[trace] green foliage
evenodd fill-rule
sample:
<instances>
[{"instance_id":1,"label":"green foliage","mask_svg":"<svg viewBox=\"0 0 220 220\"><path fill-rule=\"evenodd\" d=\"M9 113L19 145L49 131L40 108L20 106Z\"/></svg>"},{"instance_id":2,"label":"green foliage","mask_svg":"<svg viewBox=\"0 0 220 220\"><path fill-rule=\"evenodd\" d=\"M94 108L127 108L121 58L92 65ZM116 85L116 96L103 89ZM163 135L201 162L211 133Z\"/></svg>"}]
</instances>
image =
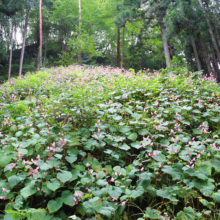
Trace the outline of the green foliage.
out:
<instances>
[{"instance_id":1,"label":"green foliage","mask_svg":"<svg viewBox=\"0 0 220 220\"><path fill-rule=\"evenodd\" d=\"M212 78L205 80L199 73L181 72L177 74L172 72L147 74L142 72L136 73L111 68L70 66L66 68L56 68L45 70L36 74L28 74L24 77L15 79L2 85L0 92L2 98L0 104L0 174L0 189L1 209L5 211L0 217L4 219L65 219L69 218L86 219L156 219L168 218L189 220L200 218L211 218L219 214L220 195L218 189L220 162L219 150L220 144L219 110L220 102L220 96L219 87Z\"/></svg>"}]
</instances>

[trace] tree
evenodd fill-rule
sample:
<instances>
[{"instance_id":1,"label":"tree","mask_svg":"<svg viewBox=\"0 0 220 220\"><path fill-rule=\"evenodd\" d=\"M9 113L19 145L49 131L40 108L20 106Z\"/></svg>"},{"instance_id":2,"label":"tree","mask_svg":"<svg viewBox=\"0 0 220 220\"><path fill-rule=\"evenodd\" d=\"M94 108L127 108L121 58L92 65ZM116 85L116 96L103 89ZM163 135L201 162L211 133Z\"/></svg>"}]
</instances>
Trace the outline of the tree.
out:
<instances>
[{"instance_id":1,"label":"tree","mask_svg":"<svg viewBox=\"0 0 220 220\"><path fill-rule=\"evenodd\" d=\"M10 41L11 39L10 52L9 63L8 76L8 80L10 80L11 74L11 68L12 62L13 48L13 39L14 25L14 20L12 20L11 23L11 34Z\"/></svg>"},{"instance_id":2,"label":"tree","mask_svg":"<svg viewBox=\"0 0 220 220\"><path fill-rule=\"evenodd\" d=\"M159 19L159 21L161 29L162 39L163 43L164 51L166 62L166 66L168 67L172 66L170 64L170 53L168 44L165 34L165 27L163 22L163 18L162 15Z\"/></svg>"},{"instance_id":3,"label":"tree","mask_svg":"<svg viewBox=\"0 0 220 220\"><path fill-rule=\"evenodd\" d=\"M208 19L206 14L205 12L205 8L202 2L202 0L198 0L200 5L203 10L205 16L204 16L208 25L210 34L211 35L211 39L214 47L216 51L219 62L220 64L220 53L215 37L210 23L209 19Z\"/></svg>"},{"instance_id":4,"label":"tree","mask_svg":"<svg viewBox=\"0 0 220 220\"><path fill-rule=\"evenodd\" d=\"M80 39L81 35L81 0L79 0L79 27L78 27L79 29L78 34ZM82 60L81 49L79 49L78 57L78 61L80 65L82 64Z\"/></svg>"},{"instance_id":5,"label":"tree","mask_svg":"<svg viewBox=\"0 0 220 220\"><path fill-rule=\"evenodd\" d=\"M201 64L198 54L198 52L195 41L193 36L191 36L191 40L193 49L194 52L197 65L198 71L202 70Z\"/></svg>"},{"instance_id":6,"label":"tree","mask_svg":"<svg viewBox=\"0 0 220 220\"><path fill-rule=\"evenodd\" d=\"M42 66L42 43L43 39L42 26L42 0L39 0L39 37L40 41L39 46L39 50L38 65L38 71Z\"/></svg>"},{"instance_id":7,"label":"tree","mask_svg":"<svg viewBox=\"0 0 220 220\"><path fill-rule=\"evenodd\" d=\"M25 23L24 28L23 37L23 41L21 53L20 60L19 72L19 76L21 76L22 72L23 63L24 55L25 48L26 38L27 31L28 21L28 16L30 8L30 6L27 6L26 11Z\"/></svg>"}]
</instances>

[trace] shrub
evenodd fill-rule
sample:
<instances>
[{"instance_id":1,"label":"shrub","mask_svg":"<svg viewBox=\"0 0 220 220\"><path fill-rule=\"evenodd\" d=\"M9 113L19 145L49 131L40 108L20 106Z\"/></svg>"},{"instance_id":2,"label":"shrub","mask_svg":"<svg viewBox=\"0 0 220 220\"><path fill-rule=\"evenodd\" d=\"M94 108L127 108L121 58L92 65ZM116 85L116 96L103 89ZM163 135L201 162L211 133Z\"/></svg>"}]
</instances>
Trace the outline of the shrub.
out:
<instances>
[{"instance_id":1,"label":"shrub","mask_svg":"<svg viewBox=\"0 0 220 220\"><path fill-rule=\"evenodd\" d=\"M55 68L34 74L28 74L24 77L16 79L1 86L0 93L2 98L0 104L0 141L1 145L0 152L0 197L1 201L0 206L4 213L0 216L5 219L66 219L70 216L74 219L112 219L116 220L127 219L162 219L166 218L179 219L210 219L218 216L220 205L218 185L220 166L220 129L219 125L220 115L220 93L219 87L212 78L203 78L191 73L183 75L155 73L147 75L141 72L136 74L118 69L71 66L66 68Z\"/></svg>"}]
</instances>

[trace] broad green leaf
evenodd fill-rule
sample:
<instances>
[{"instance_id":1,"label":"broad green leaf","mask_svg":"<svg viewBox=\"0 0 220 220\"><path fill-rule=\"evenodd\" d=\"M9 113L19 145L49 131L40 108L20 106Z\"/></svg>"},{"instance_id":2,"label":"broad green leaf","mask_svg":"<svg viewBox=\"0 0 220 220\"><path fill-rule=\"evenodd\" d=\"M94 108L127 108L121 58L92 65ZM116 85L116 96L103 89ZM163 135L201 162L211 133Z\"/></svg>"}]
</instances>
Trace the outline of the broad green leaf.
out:
<instances>
[{"instance_id":1,"label":"broad green leaf","mask_svg":"<svg viewBox=\"0 0 220 220\"><path fill-rule=\"evenodd\" d=\"M77 156L72 154L70 154L64 158L70 163L74 163L77 159Z\"/></svg>"},{"instance_id":2,"label":"broad green leaf","mask_svg":"<svg viewBox=\"0 0 220 220\"><path fill-rule=\"evenodd\" d=\"M27 214L27 219L30 220L42 220L46 215L46 210L42 209L32 209L31 208L30 213Z\"/></svg>"},{"instance_id":3,"label":"broad green leaf","mask_svg":"<svg viewBox=\"0 0 220 220\"><path fill-rule=\"evenodd\" d=\"M194 210L190 207L184 207L184 211L182 211L177 214L177 218L183 220L194 220L196 216L195 215Z\"/></svg>"},{"instance_id":4,"label":"broad green leaf","mask_svg":"<svg viewBox=\"0 0 220 220\"><path fill-rule=\"evenodd\" d=\"M167 146L171 143L167 140L161 140L160 143L162 146Z\"/></svg>"},{"instance_id":5,"label":"broad green leaf","mask_svg":"<svg viewBox=\"0 0 220 220\"><path fill-rule=\"evenodd\" d=\"M36 187L31 185L32 186L27 186L23 188L20 192L23 197L26 198L36 193L37 191Z\"/></svg>"},{"instance_id":6,"label":"broad green leaf","mask_svg":"<svg viewBox=\"0 0 220 220\"><path fill-rule=\"evenodd\" d=\"M219 203L220 203L220 192L216 192L218 193L214 193L212 197L213 199Z\"/></svg>"},{"instance_id":7,"label":"broad green leaf","mask_svg":"<svg viewBox=\"0 0 220 220\"><path fill-rule=\"evenodd\" d=\"M52 166L50 164L44 163L39 166L41 170L47 171L48 170L52 168Z\"/></svg>"},{"instance_id":8,"label":"broad green leaf","mask_svg":"<svg viewBox=\"0 0 220 220\"><path fill-rule=\"evenodd\" d=\"M132 190L130 195L128 196L135 198L139 197L140 196L144 193L144 188L142 186L138 186L136 190Z\"/></svg>"},{"instance_id":9,"label":"broad green leaf","mask_svg":"<svg viewBox=\"0 0 220 220\"><path fill-rule=\"evenodd\" d=\"M102 209L102 201L99 197L95 197L91 199L90 198L89 202L94 210L98 212L100 212Z\"/></svg>"},{"instance_id":10,"label":"broad green leaf","mask_svg":"<svg viewBox=\"0 0 220 220\"><path fill-rule=\"evenodd\" d=\"M13 216L12 218L12 213L4 215L4 220L14 220Z\"/></svg>"},{"instance_id":11,"label":"broad green leaf","mask_svg":"<svg viewBox=\"0 0 220 220\"><path fill-rule=\"evenodd\" d=\"M60 181L64 183L71 180L72 176L71 172L63 170L60 171L62 172L57 173L57 177Z\"/></svg>"},{"instance_id":12,"label":"broad green leaf","mask_svg":"<svg viewBox=\"0 0 220 220\"><path fill-rule=\"evenodd\" d=\"M57 179L53 178L55 179L51 179L50 182L47 183L47 186L50 190L55 191L60 187L60 183Z\"/></svg>"},{"instance_id":13,"label":"broad green leaf","mask_svg":"<svg viewBox=\"0 0 220 220\"><path fill-rule=\"evenodd\" d=\"M74 196L69 190L66 190L62 192L62 196L61 197L63 201L63 203L67 204L65 205L73 206L73 203L75 203Z\"/></svg>"},{"instance_id":14,"label":"broad green leaf","mask_svg":"<svg viewBox=\"0 0 220 220\"><path fill-rule=\"evenodd\" d=\"M52 133L57 134L55 135L59 134L60 130L58 127L53 127L52 129Z\"/></svg>"},{"instance_id":15,"label":"broad green leaf","mask_svg":"<svg viewBox=\"0 0 220 220\"><path fill-rule=\"evenodd\" d=\"M4 167L10 163L11 159L11 157L7 155L2 155L4 154L0 155L0 166L3 167Z\"/></svg>"},{"instance_id":16,"label":"broad green leaf","mask_svg":"<svg viewBox=\"0 0 220 220\"><path fill-rule=\"evenodd\" d=\"M97 185L102 186L106 186L107 184L107 182L105 180L101 179L97 181Z\"/></svg>"},{"instance_id":17,"label":"broad green leaf","mask_svg":"<svg viewBox=\"0 0 220 220\"><path fill-rule=\"evenodd\" d=\"M83 137L87 137L88 138L91 134L91 133L88 129L84 128L81 129L81 134Z\"/></svg>"},{"instance_id":18,"label":"broad green leaf","mask_svg":"<svg viewBox=\"0 0 220 220\"><path fill-rule=\"evenodd\" d=\"M12 186L12 188L16 185L21 181L19 177L15 175L11 176L8 178L8 181L11 188Z\"/></svg>"},{"instance_id":19,"label":"broad green leaf","mask_svg":"<svg viewBox=\"0 0 220 220\"><path fill-rule=\"evenodd\" d=\"M157 192L157 196L161 196L159 197L170 199L170 191L169 193L168 189L160 189L162 190L157 190L156 194Z\"/></svg>"},{"instance_id":20,"label":"broad green leaf","mask_svg":"<svg viewBox=\"0 0 220 220\"><path fill-rule=\"evenodd\" d=\"M131 148L126 144L124 142L124 144L118 147L119 148L123 150L127 151Z\"/></svg>"},{"instance_id":21,"label":"broad green leaf","mask_svg":"<svg viewBox=\"0 0 220 220\"><path fill-rule=\"evenodd\" d=\"M214 167L218 173L220 170L220 161L214 158L211 162L212 167Z\"/></svg>"},{"instance_id":22,"label":"broad green leaf","mask_svg":"<svg viewBox=\"0 0 220 220\"><path fill-rule=\"evenodd\" d=\"M138 186L142 186L144 190L150 185L151 181L150 179L142 179L138 181Z\"/></svg>"},{"instance_id":23,"label":"broad green leaf","mask_svg":"<svg viewBox=\"0 0 220 220\"><path fill-rule=\"evenodd\" d=\"M131 145L133 148L140 149L141 147L141 143L137 141L136 142L132 142Z\"/></svg>"},{"instance_id":24,"label":"broad green leaf","mask_svg":"<svg viewBox=\"0 0 220 220\"><path fill-rule=\"evenodd\" d=\"M18 150L19 153L20 151L21 155L26 155L28 152L28 150L20 148Z\"/></svg>"},{"instance_id":25,"label":"broad green leaf","mask_svg":"<svg viewBox=\"0 0 220 220\"><path fill-rule=\"evenodd\" d=\"M160 214L161 212L155 209L151 209L149 206L146 210L145 214L144 215L145 218L154 219L162 219L162 216Z\"/></svg>"},{"instance_id":26,"label":"broad green leaf","mask_svg":"<svg viewBox=\"0 0 220 220\"><path fill-rule=\"evenodd\" d=\"M112 217L110 216L113 215L115 211L115 209L111 207L102 207L101 211L99 213L104 215L108 217L108 218Z\"/></svg>"},{"instance_id":27,"label":"broad green leaf","mask_svg":"<svg viewBox=\"0 0 220 220\"><path fill-rule=\"evenodd\" d=\"M159 155L153 157L153 159L159 162L163 163L167 161L165 155L161 154L157 154Z\"/></svg>"},{"instance_id":28,"label":"broad green leaf","mask_svg":"<svg viewBox=\"0 0 220 220\"><path fill-rule=\"evenodd\" d=\"M113 198L118 197L120 197L122 193L122 189L120 187L112 186L108 189L110 190L108 191L110 196Z\"/></svg>"},{"instance_id":29,"label":"broad green leaf","mask_svg":"<svg viewBox=\"0 0 220 220\"><path fill-rule=\"evenodd\" d=\"M138 136L137 133L134 133L130 134L127 138L130 140L135 141L136 140Z\"/></svg>"},{"instance_id":30,"label":"broad green leaf","mask_svg":"<svg viewBox=\"0 0 220 220\"><path fill-rule=\"evenodd\" d=\"M50 212L55 212L59 210L62 206L63 205L63 201L62 198L58 197L60 198L58 198L55 200L50 200L47 205L48 208Z\"/></svg>"},{"instance_id":31,"label":"broad green leaf","mask_svg":"<svg viewBox=\"0 0 220 220\"><path fill-rule=\"evenodd\" d=\"M118 130L122 133L126 133L132 129L129 127L124 126L126 127L122 127Z\"/></svg>"}]
</instances>

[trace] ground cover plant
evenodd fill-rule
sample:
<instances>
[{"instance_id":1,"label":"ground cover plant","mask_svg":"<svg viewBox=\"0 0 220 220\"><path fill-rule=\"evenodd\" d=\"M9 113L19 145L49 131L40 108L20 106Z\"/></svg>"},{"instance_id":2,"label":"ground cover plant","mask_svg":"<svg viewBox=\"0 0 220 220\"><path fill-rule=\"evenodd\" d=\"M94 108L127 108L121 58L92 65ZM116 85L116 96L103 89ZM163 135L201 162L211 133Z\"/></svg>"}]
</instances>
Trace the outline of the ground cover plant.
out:
<instances>
[{"instance_id":1,"label":"ground cover plant","mask_svg":"<svg viewBox=\"0 0 220 220\"><path fill-rule=\"evenodd\" d=\"M220 91L219 87L212 78L203 78L200 72L192 73L185 72L181 74L169 72L140 72L136 74L120 69L71 66L66 68L55 68L28 75L22 78L14 79L2 85L0 91L0 201L1 219L9 220L16 219L44 220L73 219L103 220L108 219L120 220L145 219L218 219L220 208L220 193L219 189L220 171Z\"/></svg>"}]
</instances>

